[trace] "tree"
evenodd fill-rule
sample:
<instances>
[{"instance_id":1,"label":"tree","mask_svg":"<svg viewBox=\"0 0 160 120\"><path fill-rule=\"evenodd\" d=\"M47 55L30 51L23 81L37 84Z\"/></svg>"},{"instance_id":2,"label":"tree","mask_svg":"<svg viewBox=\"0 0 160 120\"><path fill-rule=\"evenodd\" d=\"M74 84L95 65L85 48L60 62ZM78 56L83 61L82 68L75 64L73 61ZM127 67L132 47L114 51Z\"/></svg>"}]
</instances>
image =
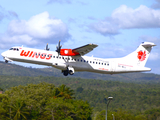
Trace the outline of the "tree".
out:
<instances>
[{"instance_id":1,"label":"tree","mask_svg":"<svg viewBox=\"0 0 160 120\"><path fill-rule=\"evenodd\" d=\"M146 110L145 113L146 117L147 115L148 120L157 120L160 116L160 108L153 108L155 109Z\"/></svg>"},{"instance_id":2,"label":"tree","mask_svg":"<svg viewBox=\"0 0 160 120\"><path fill-rule=\"evenodd\" d=\"M14 120L18 120L27 119L27 116L29 113L26 108L25 102L22 100L18 98L19 99L17 99L10 105L9 106L12 110L11 109L11 113L12 115Z\"/></svg>"},{"instance_id":3,"label":"tree","mask_svg":"<svg viewBox=\"0 0 160 120\"><path fill-rule=\"evenodd\" d=\"M0 91L3 91L2 87L1 89L0 87Z\"/></svg>"},{"instance_id":4,"label":"tree","mask_svg":"<svg viewBox=\"0 0 160 120\"><path fill-rule=\"evenodd\" d=\"M47 103L45 109L46 111L44 113L45 119L60 120L67 118L65 119L71 119L72 110L74 107L72 104L62 98L55 98L57 99L53 98L50 98Z\"/></svg>"},{"instance_id":5,"label":"tree","mask_svg":"<svg viewBox=\"0 0 160 120\"><path fill-rule=\"evenodd\" d=\"M74 115L72 115L74 120L90 120L91 119L92 109L94 108L91 108L88 102L84 102L83 100L78 100L74 101L71 101L74 106L74 107L73 111Z\"/></svg>"},{"instance_id":6,"label":"tree","mask_svg":"<svg viewBox=\"0 0 160 120\"><path fill-rule=\"evenodd\" d=\"M58 86L60 87L56 87L52 84L46 83L41 83L36 85L34 84L29 84L26 86L21 86L13 87L9 90L5 91L5 93L1 95L0 96L0 119L6 119L4 120L11 119L17 120L30 119L42 119L42 120L46 119L59 120L63 119L70 120L77 120L82 119L89 120L90 116L91 116L92 110L89 104L88 103L81 100L76 100L71 98L75 98L72 95L74 94L72 90L64 85Z\"/></svg>"},{"instance_id":7,"label":"tree","mask_svg":"<svg viewBox=\"0 0 160 120\"><path fill-rule=\"evenodd\" d=\"M77 92L82 93L83 89L82 87L78 87L76 90Z\"/></svg>"},{"instance_id":8,"label":"tree","mask_svg":"<svg viewBox=\"0 0 160 120\"><path fill-rule=\"evenodd\" d=\"M58 87L59 92L58 97L64 97L66 99L71 99L75 97L71 97L74 95L73 89L72 91L69 87L65 87L67 86L63 84L62 85Z\"/></svg>"}]
</instances>

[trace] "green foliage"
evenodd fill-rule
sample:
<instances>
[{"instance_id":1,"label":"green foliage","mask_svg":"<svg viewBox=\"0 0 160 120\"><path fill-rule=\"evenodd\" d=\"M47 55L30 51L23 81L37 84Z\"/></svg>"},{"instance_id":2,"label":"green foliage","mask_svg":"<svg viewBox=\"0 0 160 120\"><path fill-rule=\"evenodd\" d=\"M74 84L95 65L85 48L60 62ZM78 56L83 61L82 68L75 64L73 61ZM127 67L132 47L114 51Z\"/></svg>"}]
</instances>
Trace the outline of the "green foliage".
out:
<instances>
[{"instance_id":1,"label":"green foliage","mask_svg":"<svg viewBox=\"0 0 160 120\"><path fill-rule=\"evenodd\" d=\"M156 119L160 118L160 108L156 108L148 110L145 111L145 115L146 115L148 120L158 120Z\"/></svg>"},{"instance_id":2,"label":"green foliage","mask_svg":"<svg viewBox=\"0 0 160 120\"><path fill-rule=\"evenodd\" d=\"M42 119L42 120L46 119L50 120L51 119L56 120L60 120L64 119L69 120L87 119L90 118L92 111L91 107L88 103L81 100L75 100L73 96L74 95L73 90L72 90L64 85L60 85L59 87L56 87L52 84L46 83L42 82L44 83L36 84L29 84L26 86L21 86L13 87L9 90L6 90L4 94L0 95L0 119L4 120L11 119L17 120L34 119Z\"/></svg>"},{"instance_id":3,"label":"green foliage","mask_svg":"<svg viewBox=\"0 0 160 120\"><path fill-rule=\"evenodd\" d=\"M13 108L11 108L18 100L25 101L22 108L24 111L20 112L25 116L29 114L30 118L37 119L45 119L46 115L50 118L52 116L49 104L49 102L53 100L53 105L56 98L62 104L57 107L60 111L55 111L54 116L57 120L56 115L61 115L64 119L64 115L69 120L74 118L75 112L72 107L76 108L79 104L74 101L74 98L78 99L79 103L82 100L87 101L91 107L93 107L94 112L92 115L94 120L96 115L100 115L104 119L106 104L104 99L110 96L114 97L109 106L109 110L108 117L113 117L112 114L114 114L116 119L121 119L124 117L129 119L131 118L139 120L143 120L158 119L160 115L159 116L160 101L159 103L160 97L160 83L152 83L148 82L140 83L129 83L117 81L103 80L86 79L71 77L56 77L46 76L48 77L40 76L35 77L19 76L0 76L0 86L5 92L5 94L0 95L0 106L1 116L9 116L5 119L13 118L16 114L16 112L12 112ZM82 113L78 110L76 110L76 119L82 119L80 114L85 115L82 108ZM20 118L25 119L21 114ZM9 87L13 87L11 90L7 90L11 88ZM10 106L8 106L8 103L11 103ZM85 112L90 115L90 112ZM65 108L65 112L64 110L60 108ZM159 78L157 75L157 81ZM12 92L16 90L18 92ZM42 83L46 81L47 83ZM15 88L14 86L19 86ZM72 111L71 113L67 111ZM121 115L117 113L121 113L122 117ZM52 83L51 86L49 83ZM11 98L13 99L11 102ZM88 111L90 111L90 107ZM90 119L90 117L87 118Z\"/></svg>"},{"instance_id":4,"label":"green foliage","mask_svg":"<svg viewBox=\"0 0 160 120\"><path fill-rule=\"evenodd\" d=\"M147 117L146 116L141 114L136 116L128 111L120 109L119 109L115 111L108 111L107 115L107 119L109 120L113 120L111 119L115 118L115 120L147 120ZM106 116L106 110L103 110L100 112L95 113L95 116L93 118L96 120L105 120Z\"/></svg>"},{"instance_id":5,"label":"green foliage","mask_svg":"<svg viewBox=\"0 0 160 120\"><path fill-rule=\"evenodd\" d=\"M76 92L82 93L83 89L82 87L78 87L76 90Z\"/></svg>"},{"instance_id":6,"label":"green foliage","mask_svg":"<svg viewBox=\"0 0 160 120\"><path fill-rule=\"evenodd\" d=\"M3 91L2 87L1 89L0 87L0 91Z\"/></svg>"},{"instance_id":7,"label":"green foliage","mask_svg":"<svg viewBox=\"0 0 160 120\"><path fill-rule=\"evenodd\" d=\"M19 98L17 99L18 98L14 99L15 100L11 102L13 103L7 107L10 107L8 108L12 110L10 114L12 117L13 115L13 119L16 120L23 119L27 119L26 115L29 115L29 112L27 112L26 105L24 101L25 100L23 100Z\"/></svg>"}]
</instances>

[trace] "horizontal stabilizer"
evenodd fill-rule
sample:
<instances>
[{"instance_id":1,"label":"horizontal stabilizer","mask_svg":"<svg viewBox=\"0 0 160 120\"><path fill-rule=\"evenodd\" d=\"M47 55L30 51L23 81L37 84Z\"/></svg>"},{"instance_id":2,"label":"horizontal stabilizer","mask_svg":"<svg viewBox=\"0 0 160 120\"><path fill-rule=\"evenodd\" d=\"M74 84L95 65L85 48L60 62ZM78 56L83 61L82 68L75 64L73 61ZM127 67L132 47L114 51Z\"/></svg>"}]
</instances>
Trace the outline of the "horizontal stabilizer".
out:
<instances>
[{"instance_id":1,"label":"horizontal stabilizer","mask_svg":"<svg viewBox=\"0 0 160 120\"><path fill-rule=\"evenodd\" d=\"M154 43L148 42L143 42L142 45L144 47L151 47L156 46Z\"/></svg>"}]
</instances>

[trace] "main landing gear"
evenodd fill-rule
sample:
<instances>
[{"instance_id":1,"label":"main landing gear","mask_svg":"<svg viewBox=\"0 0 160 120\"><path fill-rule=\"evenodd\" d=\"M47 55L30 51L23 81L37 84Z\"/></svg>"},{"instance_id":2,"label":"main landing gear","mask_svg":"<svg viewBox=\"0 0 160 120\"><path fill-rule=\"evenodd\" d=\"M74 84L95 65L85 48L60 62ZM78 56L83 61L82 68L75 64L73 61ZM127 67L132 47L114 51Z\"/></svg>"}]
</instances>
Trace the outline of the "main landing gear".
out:
<instances>
[{"instance_id":1,"label":"main landing gear","mask_svg":"<svg viewBox=\"0 0 160 120\"><path fill-rule=\"evenodd\" d=\"M68 76L68 74L73 75L74 73L74 71L72 70L66 69L68 70L62 70L62 72L64 76Z\"/></svg>"},{"instance_id":2,"label":"main landing gear","mask_svg":"<svg viewBox=\"0 0 160 120\"><path fill-rule=\"evenodd\" d=\"M8 60L5 60L5 63L8 63Z\"/></svg>"}]
</instances>

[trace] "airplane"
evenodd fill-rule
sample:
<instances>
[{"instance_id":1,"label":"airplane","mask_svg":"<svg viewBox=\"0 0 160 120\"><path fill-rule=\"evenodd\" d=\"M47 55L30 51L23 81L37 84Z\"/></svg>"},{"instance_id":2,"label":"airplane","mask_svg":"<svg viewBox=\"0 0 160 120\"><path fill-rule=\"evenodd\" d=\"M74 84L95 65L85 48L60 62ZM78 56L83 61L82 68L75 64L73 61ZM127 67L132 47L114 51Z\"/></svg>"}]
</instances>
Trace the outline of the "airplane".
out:
<instances>
[{"instance_id":1,"label":"airplane","mask_svg":"<svg viewBox=\"0 0 160 120\"><path fill-rule=\"evenodd\" d=\"M138 72L151 71L151 68L144 67L150 54L151 50L153 46L157 46L153 43L149 42L142 42L136 50L128 55L124 57L118 58L112 58L106 59L93 57L85 56L84 55L88 53L98 46L97 44L89 44L73 49L61 49L60 40L59 42L56 51L49 51L48 44L46 45L46 49L42 50L38 49L29 48L21 46L13 47L6 51L1 54L3 57L6 63L14 61L29 63L42 65L51 66L61 70L64 76L71 75L78 71L85 71L98 73L107 74L114 74L123 73Z\"/></svg>"}]
</instances>

